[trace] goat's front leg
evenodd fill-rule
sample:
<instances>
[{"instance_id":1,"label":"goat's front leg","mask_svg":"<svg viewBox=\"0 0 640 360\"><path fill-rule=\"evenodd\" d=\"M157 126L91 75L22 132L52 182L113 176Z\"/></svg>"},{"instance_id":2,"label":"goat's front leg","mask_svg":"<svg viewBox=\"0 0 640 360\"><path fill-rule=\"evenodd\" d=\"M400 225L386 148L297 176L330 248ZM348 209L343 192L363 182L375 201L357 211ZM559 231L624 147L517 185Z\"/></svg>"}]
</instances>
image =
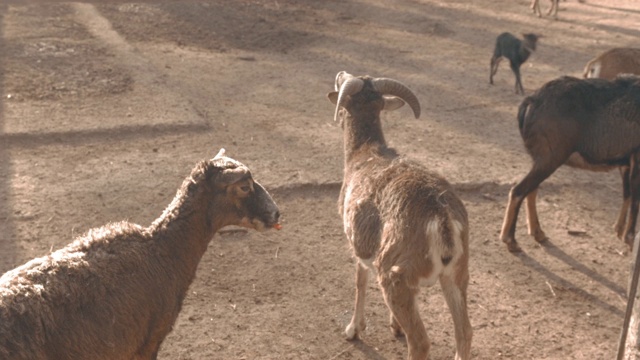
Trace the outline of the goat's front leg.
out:
<instances>
[{"instance_id":1,"label":"goat's front leg","mask_svg":"<svg viewBox=\"0 0 640 360\"><path fill-rule=\"evenodd\" d=\"M356 265L356 286L355 307L351 322L346 328L345 333L348 340L353 340L359 338L359 335L366 329L366 322L364 316L364 309L366 290L368 278L368 269L361 264L359 259Z\"/></svg>"},{"instance_id":2,"label":"goat's front leg","mask_svg":"<svg viewBox=\"0 0 640 360\"><path fill-rule=\"evenodd\" d=\"M537 213L536 204L536 200L538 189L536 188L527 195L526 200L526 208L527 216L528 232L530 236L531 234L538 243L542 243L549 239L541 228L538 217Z\"/></svg>"},{"instance_id":3,"label":"goat's front leg","mask_svg":"<svg viewBox=\"0 0 640 360\"><path fill-rule=\"evenodd\" d=\"M490 65L490 76L489 80L490 84L493 84L493 78L494 76L497 72L500 61L501 63L502 57L496 57L495 55L491 58Z\"/></svg>"}]
</instances>

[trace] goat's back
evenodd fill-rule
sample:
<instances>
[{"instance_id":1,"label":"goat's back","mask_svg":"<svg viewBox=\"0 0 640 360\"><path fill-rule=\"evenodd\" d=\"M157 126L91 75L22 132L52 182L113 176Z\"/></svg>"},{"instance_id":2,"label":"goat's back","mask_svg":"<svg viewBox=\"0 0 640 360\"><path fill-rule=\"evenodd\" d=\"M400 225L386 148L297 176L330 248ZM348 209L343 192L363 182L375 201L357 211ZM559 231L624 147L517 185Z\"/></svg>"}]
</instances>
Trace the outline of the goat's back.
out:
<instances>
[{"instance_id":1,"label":"goat's back","mask_svg":"<svg viewBox=\"0 0 640 360\"><path fill-rule=\"evenodd\" d=\"M175 304L162 304L164 296L152 296L171 289L162 289L155 285L163 281L169 285L160 262L154 261L154 256L164 256L157 252L140 227L126 223L118 223L95 229L64 248L43 257L35 259L3 275L0 279L0 359L66 359L70 358L99 359L131 358L148 337L151 323L159 324L168 320L152 315L159 310L170 310L167 315L172 318Z\"/></svg>"},{"instance_id":2,"label":"goat's back","mask_svg":"<svg viewBox=\"0 0 640 360\"><path fill-rule=\"evenodd\" d=\"M568 153L579 152L589 163L614 165L628 157L629 153L640 146L640 83L636 77L620 77L612 81L597 79L582 79L566 76L548 82L533 95L523 100L518 112L520 131L526 147L533 156L543 147L546 151Z\"/></svg>"},{"instance_id":3,"label":"goat's back","mask_svg":"<svg viewBox=\"0 0 640 360\"><path fill-rule=\"evenodd\" d=\"M419 164L409 160L398 158L377 161L373 159L362 162L346 181L343 192L345 218L347 223L354 228L354 236L364 238L364 241L355 240L353 246L357 256L364 259L374 256L378 251L389 252L398 251L398 256L414 258L403 262L417 264L424 263L425 256L430 253L429 248L430 244L438 247L440 253L449 258L461 256L468 244L468 217L465 207L448 182L441 176L427 170ZM427 239L428 229L438 229L438 236L434 239ZM456 241L455 236L462 238L462 243ZM386 256L388 260L397 256Z\"/></svg>"},{"instance_id":4,"label":"goat's back","mask_svg":"<svg viewBox=\"0 0 640 360\"><path fill-rule=\"evenodd\" d=\"M584 77L591 78L599 78L613 80L618 74L633 74L640 75L640 48L613 48L599 55L587 63L584 72Z\"/></svg>"},{"instance_id":5,"label":"goat's back","mask_svg":"<svg viewBox=\"0 0 640 360\"><path fill-rule=\"evenodd\" d=\"M493 58L496 59L502 57L508 58L512 65L516 65L518 68L522 64L527 61L531 54L531 52L535 50L538 36L534 34L525 34L523 40L519 39L510 33L506 32L499 35L496 40L496 45L495 45Z\"/></svg>"},{"instance_id":6,"label":"goat's back","mask_svg":"<svg viewBox=\"0 0 640 360\"><path fill-rule=\"evenodd\" d=\"M496 38L496 41L493 58L498 58L503 56L509 59L515 59L518 55L521 45L522 41L510 33L506 32L501 34Z\"/></svg>"}]
</instances>

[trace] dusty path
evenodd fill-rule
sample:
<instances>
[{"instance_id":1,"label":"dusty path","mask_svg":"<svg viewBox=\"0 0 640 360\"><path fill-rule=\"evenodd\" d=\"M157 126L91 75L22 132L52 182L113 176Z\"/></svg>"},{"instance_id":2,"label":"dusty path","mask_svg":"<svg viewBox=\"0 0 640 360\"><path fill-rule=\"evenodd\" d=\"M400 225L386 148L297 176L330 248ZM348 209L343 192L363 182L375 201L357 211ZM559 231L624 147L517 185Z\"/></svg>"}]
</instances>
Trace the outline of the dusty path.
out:
<instances>
[{"instance_id":1,"label":"dusty path","mask_svg":"<svg viewBox=\"0 0 640 360\"><path fill-rule=\"evenodd\" d=\"M387 141L399 151L444 174L457 188L470 214L472 259L469 306L474 332L474 359L612 359L624 310L628 255L611 228L621 201L620 182L617 173L595 174L562 168L541 186L538 205L543 227L552 240L542 248L527 235L524 218L519 219L517 237L526 252L519 256L509 255L498 237L508 190L530 167L515 124L515 110L522 97L513 94L513 76L503 63L492 86L488 85L489 60L495 36L504 31L543 33L538 50L521 69L526 93L563 74L579 75L586 60L607 47L637 45L640 3L630 0L562 1L558 22L530 15L527 0L355 1L260 0L152 3L51 3L10 0L0 6L0 273L69 242L73 236L107 222L125 219L146 225L159 215L192 165L222 148L251 167L255 176L273 192L284 214L284 230L265 234L230 232L215 238L203 260L180 318L162 348L161 359L403 359L407 345L389 335L385 304L372 280L366 307L368 327L362 342L346 342L341 334L352 313L354 265L342 234L336 204L342 173L342 134L332 121L333 107L326 99L338 70L400 79L417 93L423 108L422 118L414 121L407 109L383 115ZM431 359L451 359L454 352L451 318L438 288L420 293L421 312L433 341Z\"/></svg>"}]
</instances>

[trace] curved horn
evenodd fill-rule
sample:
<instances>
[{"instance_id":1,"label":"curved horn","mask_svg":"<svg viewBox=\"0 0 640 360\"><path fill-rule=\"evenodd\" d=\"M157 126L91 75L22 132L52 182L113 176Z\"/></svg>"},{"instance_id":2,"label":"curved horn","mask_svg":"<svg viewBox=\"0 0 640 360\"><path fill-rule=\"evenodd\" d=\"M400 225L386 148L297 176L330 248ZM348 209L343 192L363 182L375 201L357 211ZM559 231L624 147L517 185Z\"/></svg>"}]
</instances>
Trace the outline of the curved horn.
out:
<instances>
[{"instance_id":1,"label":"curved horn","mask_svg":"<svg viewBox=\"0 0 640 360\"><path fill-rule=\"evenodd\" d=\"M363 80L354 77L348 74L344 73L344 74L349 75L340 87L336 108L334 115L334 121L337 121L339 108L342 106L345 101L347 96L353 95L357 93L363 88L364 84ZM340 79L337 77L339 77L342 72L337 75L336 82Z\"/></svg>"},{"instance_id":2,"label":"curved horn","mask_svg":"<svg viewBox=\"0 0 640 360\"><path fill-rule=\"evenodd\" d=\"M372 82L373 87L383 95L389 95L396 96L402 99L410 106L414 113L415 119L419 118L421 110L419 101L415 95L408 87L396 80L391 79L387 78L374 78Z\"/></svg>"},{"instance_id":3,"label":"curved horn","mask_svg":"<svg viewBox=\"0 0 640 360\"><path fill-rule=\"evenodd\" d=\"M335 80L335 91L339 91L341 86L347 79L352 78L354 76L350 74L345 71L341 71L337 73Z\"/></svg>"}]
</instances>

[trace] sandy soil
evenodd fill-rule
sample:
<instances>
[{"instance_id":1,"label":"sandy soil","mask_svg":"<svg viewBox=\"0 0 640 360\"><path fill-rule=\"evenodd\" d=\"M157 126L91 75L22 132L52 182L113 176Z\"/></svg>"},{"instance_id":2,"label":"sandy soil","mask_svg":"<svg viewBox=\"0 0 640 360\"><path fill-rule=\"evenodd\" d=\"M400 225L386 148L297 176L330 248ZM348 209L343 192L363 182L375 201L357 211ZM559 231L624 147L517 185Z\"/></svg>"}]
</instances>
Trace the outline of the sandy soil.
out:
<instances>
[{"instance_id":1,"label":"sandy soil","mask_svg":"<svg viewBox=\"0 0 640 360\"><path fill-rule=\"evenodd\" d=\"M415 90L423 106L422 118L414 121L408 108L384 115L385 134L392 147L448 177L469 209L471 228L469 307L474 331L473 354L476 359L614 359L626 299L625 292L630 258L611 228L622 198L618 173L590 173L563 167L542 185L538 200L542 225L551 240L542 247L526 234L525 218L519 219L517 237L525 252L514 256L497 240L509 189L527 172L531 162L521 144L514 113L522 97L514 94L514 76L503 62L492 86L488 84L489 61L496 36L503 31L542 33L538 49L522 69L526 93L563 74L579 76L586 61L612 46L637 46L640 3L634 0L562 1L558 20L532 16L526 0L370 0L348 1L283 0L115 3L74 3L9 0L0 3L0 273L64 245L90 228L125 219L145 226L158 217L194 164L225 147L229 155L249 165L256 177L274 194L284 216L282 232L226 232L212 240L174 329L162 346L160 359L403 359L407 345L388 331L386 305L372 280L366 307L368 329L361 341L347 342L342 333L353 311L354 263L344 238L336 203L343 171L341 130L332 120L334 108L326 98L338 71L396 78ZM424 289L419 296L422 315L432 341L432 359L452 359L454 352L453 326L438 286Z\"/></svg>"}]
</instances>

